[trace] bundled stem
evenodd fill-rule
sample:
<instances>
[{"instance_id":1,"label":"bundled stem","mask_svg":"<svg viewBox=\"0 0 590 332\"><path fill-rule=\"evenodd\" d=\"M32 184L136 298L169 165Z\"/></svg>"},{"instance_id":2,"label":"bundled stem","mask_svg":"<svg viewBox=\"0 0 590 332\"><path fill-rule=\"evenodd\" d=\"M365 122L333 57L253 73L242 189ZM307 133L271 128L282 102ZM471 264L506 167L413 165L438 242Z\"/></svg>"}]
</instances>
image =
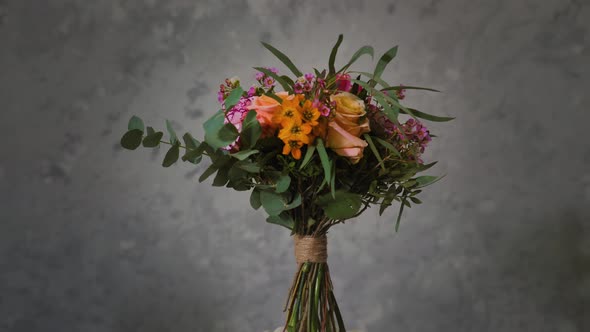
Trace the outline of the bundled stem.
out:
<instances>
[{"instance_id":1,"label":"bundled stem","mask_svg":"<svg viewBox=\"0 0 590 332\"><path fill-rule=\"evenodd\" d=\"M300 264L289 294L286 307L287 317L283 332L339 332L346 331L339 309L334 296L332 283L327 263L309 262Z\"/></svg>"},{"instance_id":2,"label":"bundled stem","mask_svg":"<svg viewBox=\"0 0 590 332\"><path fill-rule=\"evenodd\" d=\"M283 332L329 332L346 331L333 291L333 287L327 262L327 243L326 234L318 236L307 236L295 235L295 255L298 265L298 270L292 283L284 310L288 314Z\"/></svg>"}]
</instances>

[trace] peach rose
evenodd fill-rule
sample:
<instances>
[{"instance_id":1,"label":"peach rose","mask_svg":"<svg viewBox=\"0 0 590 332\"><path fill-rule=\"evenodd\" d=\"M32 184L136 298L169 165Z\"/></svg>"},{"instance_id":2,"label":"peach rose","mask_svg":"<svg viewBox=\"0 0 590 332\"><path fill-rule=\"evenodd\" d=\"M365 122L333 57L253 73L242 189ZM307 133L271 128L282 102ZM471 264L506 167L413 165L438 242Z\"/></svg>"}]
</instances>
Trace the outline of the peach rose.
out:
<instances>
[{"instance_id":1,"label":"peach rose","mask_svg":"<svg viewBox=\"0 0 590 332\"><path fill-rule=\"evenodd\" d=\"M255 110L257 113L257 119L263 128L264 133L269 133L274 131L278 126L277 124L273 123L272 119L274 114L281 109L281 104L274 99L265 95L261 95L263 96L252 97L251 102L249 108ZM279 92L275 94L282 99L291 97L293 96L289 96L287 92Z\"/></svg>"},{"instance_id":2,"label":"peach rose","mask_svg":"<svg viewBox=\"0 0 590 332\"><path fill-rule=\"evenodd\" d=\"M369 143L359 138L361 135L370 131L368 119L365 117L366 113L364 102L355 95L347 92L341 92L330 97L331 101L336 104L335 114L328 124L328 130L326 142L326 146L330 148L339 155L347 157L355 164L363 157L363 150Z\"/></svg>"}]
</instances>

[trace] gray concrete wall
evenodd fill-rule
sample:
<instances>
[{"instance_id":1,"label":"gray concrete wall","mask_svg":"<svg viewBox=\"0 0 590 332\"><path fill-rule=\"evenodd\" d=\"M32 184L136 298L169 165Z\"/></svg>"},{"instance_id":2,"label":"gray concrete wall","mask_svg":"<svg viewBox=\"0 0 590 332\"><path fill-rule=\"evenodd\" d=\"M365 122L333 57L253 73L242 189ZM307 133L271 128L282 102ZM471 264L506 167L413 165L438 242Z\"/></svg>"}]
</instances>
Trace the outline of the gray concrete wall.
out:
<instances>
[{"instance_id":1,"label":"gray concrete wall","mask_svg":"<svg viewBox=\"0 0 590 332\"><path fill-rule=\"evenodd\" d=\"M407 103L421 110L458 117L453 123L430 125L437 137L425 159L441 161L432 172L448 176L423 194L424 206L407 211L399 234L393 232L394 211L379 219L375 210L331 232L329 248L335 287L348 326L371 332L394 331L438 332L443 331L590 331L590 139L588 135L590 99L590 5L588 1L485 1L453 0L385 1L171 0L165 1L3 0L0 9L0 330L17 332L60 331L262 331L282 324L282 305L295 268L289 234L277 226L266 225L262 212L250 210L247 195L197 183L196 176L206 166L161 168L162 151L122 151L117 143L129 117L135 113L161 129L165 118L174 120L175 127L202 136L201 122L216 110L216 86L226 77L235 75L251 80L254 66L279 64L257 42L269 41L290 55L301 68L324 67L338 32L346 36L341 48L341 63L363 44L373 44L379 53L398 43L401 51L385 77L392 82L430 86L443 90L444 94L408 93ZM367 58L356 65L360 71L372 68Z\"/></svg>"}]
</instances>

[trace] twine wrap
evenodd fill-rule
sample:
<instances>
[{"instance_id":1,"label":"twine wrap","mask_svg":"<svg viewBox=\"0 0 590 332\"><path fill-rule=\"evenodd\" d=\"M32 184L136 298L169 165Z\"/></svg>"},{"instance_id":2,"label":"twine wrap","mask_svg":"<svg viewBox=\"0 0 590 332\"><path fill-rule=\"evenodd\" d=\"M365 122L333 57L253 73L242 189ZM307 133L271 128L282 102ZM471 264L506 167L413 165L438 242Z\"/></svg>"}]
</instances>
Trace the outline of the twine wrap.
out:
<instances>
[{"instance_id":1,"label":"twine wrap","mask_svg":"<svg viewBox=\"0 0 590 332\"><path fill-rule=\"evenodd\" d=\"M325 235L318 237L294 235L295 249L295 256L297 264L301 264L307 262L319 263L323 263L327 262L327 236Z\"/></svg>"}]
</instances>

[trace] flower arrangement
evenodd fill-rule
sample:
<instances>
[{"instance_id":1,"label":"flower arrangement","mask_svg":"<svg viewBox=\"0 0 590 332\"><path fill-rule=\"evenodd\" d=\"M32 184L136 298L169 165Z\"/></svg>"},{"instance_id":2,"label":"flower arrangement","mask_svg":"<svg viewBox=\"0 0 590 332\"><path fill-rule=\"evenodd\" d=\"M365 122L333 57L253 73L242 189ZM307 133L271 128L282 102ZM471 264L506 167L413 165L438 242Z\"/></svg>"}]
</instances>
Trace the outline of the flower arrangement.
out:
<instances>
[{"instance_id":1,"label":"flower arrangement","mask_svg":"<svg viewBox=\"0 0 590 332\"><path fill-rule=\"evenodd\" d=\"M354 72L349 70L352 64L362 56L373 56L373 47L362 46L342 68L335 69L335 59L342 40L341 34L330 54L328 69L303 74L287 56L269 44L262 44L294 74L293 78L281 74L276 68L256 67L255 84L246 89L238 78L225 79L217 95L222 108L204 123L205 136L203 141L198 141L189 133L184 134L181 141L168 122L169 141L162 140L164 133L144 126L143 121L134 115L129 122L128 129L120 141L124 148L133 150L142 145L150 149L165 144L170 146L163 160L164 168L173 165L178 159L198 165L205 155L212 162L199 177L201 182L214 175L212 186L224 186L239 191L251 191L250 202L254 209L263 208L268 215L267 222L283 226L290 230L294 238L298 268L285 305L286 314L285 331L346 331L334 294L327 263L326 235L331 227L358 216L370 206L378 205L380 215L395 202L400 203L394 230L398 230L403 210L421 202L418 196L424 187L437 181L441 177L416 175L434 166L435 162L424 164L422 155L433 137L421 120L446 122L453 118L430 115L402 105L407 90L436 90L412 86L390 85L380 77L397 52L397 46L390 49L380 57L373 72Z\"/></svg>"}]
</instances>

